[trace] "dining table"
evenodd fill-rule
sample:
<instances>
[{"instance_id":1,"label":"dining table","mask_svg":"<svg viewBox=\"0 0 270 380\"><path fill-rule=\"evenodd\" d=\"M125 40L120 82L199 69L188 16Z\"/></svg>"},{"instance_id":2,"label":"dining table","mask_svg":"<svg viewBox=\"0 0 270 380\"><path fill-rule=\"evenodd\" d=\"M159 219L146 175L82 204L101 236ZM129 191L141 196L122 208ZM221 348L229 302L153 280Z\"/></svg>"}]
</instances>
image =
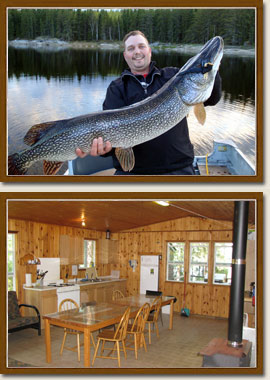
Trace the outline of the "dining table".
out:
<instances>
[{"instance_id":1,"label":"dining table","mask_svg":"<svg viewBox=\"0 0 270 380\"><path fill-rule=\"evenodd\" d=\"M117 305L128 306L133 306L138 308L138 309L145 303L149 303L151 307L153 302L156 298L158 296L154 295L138 294L137 295L133 295L117 299L118 300L112 301L112 302ZM169 329L173 329L173 317L174 307L175 297L173 296L161 296L161 306L162 306L170 305L170 312Z\"/></svg>"},{"instance_id":2,"label":"dining table","mask_svg":"<svg viewBox=\"0 0 270 380\"><path fill-rule=\"evenodd\" d=\"M137 295L135 296L130 296L114 301L89 304L86 303L78 308L65 311L48 314L43 316L45 329L46 361L47 363L51 363L52 359L51 348L51 325L70 329L80 331L83 333L84 353L84 367L90 367L91 359L90 355L91 347L91 334L95 331L119 323L127 307L130 307L130 318L135 318L139 308L146 302L150 303L156 297L143 295ZM171 304L169 329L173 329L173 307L174 297L170 297L162 296L162 306Z\"/></svg>"}]
</instances>

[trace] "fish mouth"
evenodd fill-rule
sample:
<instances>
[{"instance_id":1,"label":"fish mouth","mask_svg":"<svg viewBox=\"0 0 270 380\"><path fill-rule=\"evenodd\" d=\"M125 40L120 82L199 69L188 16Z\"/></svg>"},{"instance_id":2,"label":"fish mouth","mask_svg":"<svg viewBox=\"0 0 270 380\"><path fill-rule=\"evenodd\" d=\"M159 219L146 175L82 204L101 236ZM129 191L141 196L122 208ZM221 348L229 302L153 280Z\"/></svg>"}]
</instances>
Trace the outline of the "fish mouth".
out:
<instances>
[{"instance_id":1,"label":"fish mouth","mask_svg":"<svg viewBox=\"0 0 270 380\"><path fill-rule=\"evenodd\" d=\"M205 44L197 55L193 57L181 68L180 73L182 74L190 72L190 73L194 72L198 72L205 73L211 70L218 70L219 65L223 54L224 43L222 37L216 36L211 39Z\"/></svg>"}]
</instances>

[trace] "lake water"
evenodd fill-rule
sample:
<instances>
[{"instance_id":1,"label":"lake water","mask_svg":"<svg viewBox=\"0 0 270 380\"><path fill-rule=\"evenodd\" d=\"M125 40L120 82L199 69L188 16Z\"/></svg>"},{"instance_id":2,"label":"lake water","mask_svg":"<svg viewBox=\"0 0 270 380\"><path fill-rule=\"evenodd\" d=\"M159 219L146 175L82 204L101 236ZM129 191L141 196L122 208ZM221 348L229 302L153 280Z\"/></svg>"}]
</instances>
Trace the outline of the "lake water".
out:
<instances>
[{"instance_id":1,"label":"lake water","mask_svg":"<svg viewBox=\"0 0 270 380\"><path fill-rule=\"evenodd\" d=\"M77 50L71 49L59 51L37 51L33 49L18 49L9 47L8 59L8 150L9 154L19 151L28 147L23 143L23 138L28 130L32 125L49 121L69 118L102 109L102 104L106 94L106 90L111 81L119 76L126 66L120 52L110 51ZM255 58L224 56L220 68L220 72L222 79L222 98L216 106L206 108L207 118L204 126L199 125L192 112L188 117L188 121L191 141L194 145L195 155L203 155L212 151L213 140L232 140L254 165L256 161L256 154L255 150L256 138L255 81ZM178 53L153 53L153 58L159 67L170 66L181 67L191 56ZM43 174L41 163L37 163L28 170L27 174Z\"/></svg>"}]
</instances>

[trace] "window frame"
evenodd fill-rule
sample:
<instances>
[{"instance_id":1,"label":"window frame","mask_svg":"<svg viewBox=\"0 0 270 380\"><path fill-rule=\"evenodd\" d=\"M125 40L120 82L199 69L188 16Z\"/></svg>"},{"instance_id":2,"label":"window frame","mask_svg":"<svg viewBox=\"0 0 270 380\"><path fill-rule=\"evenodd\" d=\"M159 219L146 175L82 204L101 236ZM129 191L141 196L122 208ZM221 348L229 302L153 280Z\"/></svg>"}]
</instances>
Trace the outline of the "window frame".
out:
<instances>
[{"instance_id":1,"label":"window frame","mask_svg":"<svg viewBox=\"0 0 270 380\"><path fill-rule=\"evenodd\" d=\"M191 241L193 242L189 242L189 259L188 278L188 282L192 284L209 284L209 264L210 246L210 242L208 241ZM207 269L207 281L192 281L191 278L191 270L193 266L198 265L201 263L192 262L192 246L198 244L196 245L201 244L207 245L208 248L206 265ZM203 262L200 264L204 265L205 263Z\"/></svg>"},{"instance_id":2,"label":"window frame","mask_svg":"<svg viewBox=\"0 0 270 380\"><path fill-rule=\"evenodd\" d=\"M215 241L213 245L213 275L212 284L216 286L231 286L231 282L223 282L225 283L219 282L215 282L215 270L216 266L223 266L232 268L232 256L231 258L231 262L230 264L224 263L216 264L216 244L225 244L223 245L229 244L231 245L232 251L231 253L233 253L233 242L223 241Z\"/></svg>"},{"instance_id":3,"label":"window frame","mask_svg":"<svg viewBox=\"0 0 270 380\"><path fill-rule=\"evenodd\" d=\"M183 265L184 272L185 274L185 264L186 246L186 242L180 241L167 241L166 244L166 281L174 282L179 283L183 283L184 281L184 277L183 280L177 280L169 279L168 276L169 272L168 269L169 265L174 265L172 264L180 265L178 264ZM184 256L183 261L175 262L169 261L169 245L170 243L179 244L183 245L184 252Z\"/></svg>"},{"instance_id":4,"label":"window frame","mask_svg":"<svg viewBox=\"0 0 270 380\"><path fill-rule=\"evenodd\" d=\"M17 244L16 233L14 232L8 232L7 239L7 263L6 261L7 269L7 288L8 290L12 290L16 291L16 258ZM11 252L12 254L12 261L13 271L11 272L10 273L8 268L9 260L9 256ZM12 248L13 248L10 252L8 242L9 236L12 236ZM9 278L12 278L12 285L13 283L12 289L9 288Z\"/></svg>"},{"instance_id":5,"label":"window frame","mask_svg":"<svg viewBox=\"0 0 270 380\"><path fill-rule=\"evenodd\" d=\"M97 255L96 257L97 249L97 243L96 239L88 238L84 238L83 247L83 260L84 258L83 264L79 264L79 269L85 269L92 266L96 267L96 263ZM85 243L86 241L90 241L94 243L94 258L93 265L91 265L92 261L91 262L88 266L87 261L87 252L85 248Z\"/></svg>"}]
</instances>

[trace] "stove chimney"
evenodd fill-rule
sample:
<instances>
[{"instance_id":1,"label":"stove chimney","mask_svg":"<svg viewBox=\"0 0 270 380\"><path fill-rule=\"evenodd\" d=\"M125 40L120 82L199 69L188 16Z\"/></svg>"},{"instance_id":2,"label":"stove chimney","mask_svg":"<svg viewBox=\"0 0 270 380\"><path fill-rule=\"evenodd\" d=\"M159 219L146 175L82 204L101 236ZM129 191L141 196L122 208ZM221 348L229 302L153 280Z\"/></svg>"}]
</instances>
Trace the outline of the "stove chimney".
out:
<instances>
[{"instance_id":1,"label":"stove chimney","mask_svg":"<svg viewBox=\"0 0 270 380\"><path fill-rule=\"evenodd\" d=\"M238 347L242 346L243 311L244 305L244 292L245 280L246 258L246 251L248 227L248 217L249 201L235 201L234 212L233 241L232 264L232 278L230 296L229 326L228 329L228 345L234 347Z\"/></svg>"}]
</instances>

